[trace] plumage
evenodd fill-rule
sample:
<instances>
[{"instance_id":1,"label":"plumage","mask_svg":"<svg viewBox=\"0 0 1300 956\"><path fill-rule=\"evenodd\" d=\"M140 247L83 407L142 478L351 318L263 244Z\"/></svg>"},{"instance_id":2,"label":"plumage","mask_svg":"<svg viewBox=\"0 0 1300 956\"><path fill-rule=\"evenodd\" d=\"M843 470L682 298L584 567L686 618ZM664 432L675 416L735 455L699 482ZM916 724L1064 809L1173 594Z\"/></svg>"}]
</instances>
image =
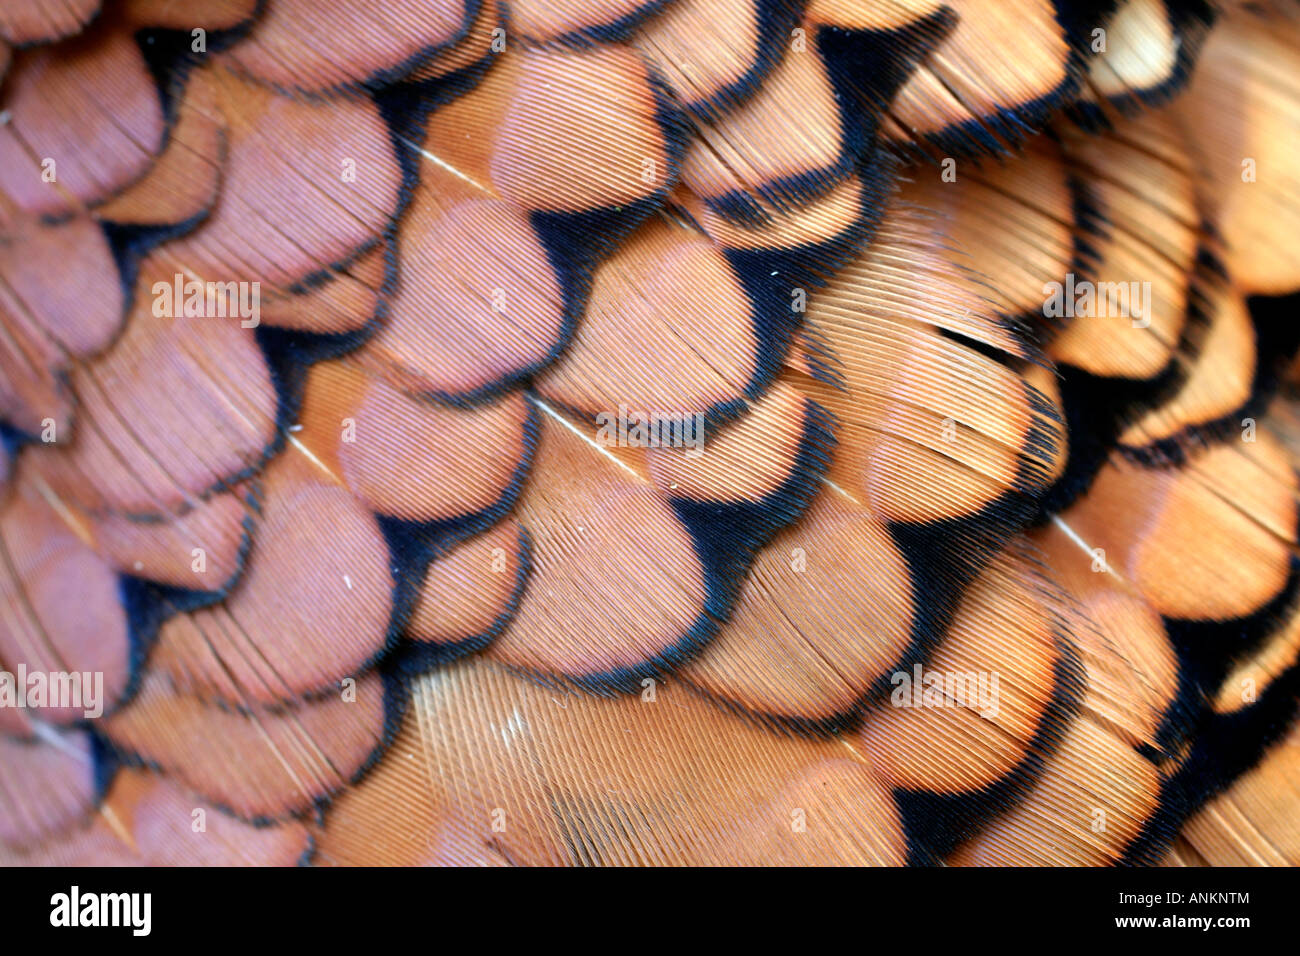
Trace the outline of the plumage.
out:
<instances>
[{"instance_id":1,"label":"plumage","mask_svg":"<svg viewBox=\"0 0 1300 956\"><path fill-rule=\"evenodd\" d=\"M0 857L5 865L1296 865L1300 423L1296 332L1300 11L1284 0L595 0L344 4L335 0L7 0L0 21Z\"/></svg>"}]
</instances>

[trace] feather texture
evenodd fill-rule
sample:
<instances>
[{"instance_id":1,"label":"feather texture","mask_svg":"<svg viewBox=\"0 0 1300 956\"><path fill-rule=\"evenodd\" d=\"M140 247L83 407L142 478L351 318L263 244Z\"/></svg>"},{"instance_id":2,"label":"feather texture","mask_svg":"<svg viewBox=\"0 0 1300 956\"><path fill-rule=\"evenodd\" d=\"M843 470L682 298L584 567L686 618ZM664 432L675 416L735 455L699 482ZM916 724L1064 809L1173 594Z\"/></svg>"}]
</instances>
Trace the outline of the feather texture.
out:
<instances>
[{"instance_id":1,"label":"feather texture","mask_svg":"<svg viewBox=\"0 0 1300 956\"><path fill-rule=\"evenodd\" d=\"M671 0L192 3L7 0L0 31L0 863L129 865L1292 864L1296 862L1297 543L1296 246L1299 19L1292 6L1151 0ZM189 839L196 806L213 818L201 839ZM32 674L47 679L43 702L26 706Z\"/></svg>"}]
</instances>

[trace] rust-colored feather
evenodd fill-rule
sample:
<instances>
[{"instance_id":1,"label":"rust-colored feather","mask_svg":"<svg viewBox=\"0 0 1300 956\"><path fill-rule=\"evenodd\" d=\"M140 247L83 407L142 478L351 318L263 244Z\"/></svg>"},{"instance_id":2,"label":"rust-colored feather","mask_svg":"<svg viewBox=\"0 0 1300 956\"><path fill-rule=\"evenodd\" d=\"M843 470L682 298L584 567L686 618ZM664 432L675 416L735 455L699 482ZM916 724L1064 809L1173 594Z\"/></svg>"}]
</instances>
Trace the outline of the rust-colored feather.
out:
<instances>
[{"instance_id":1,"label":"rust-colored feather","mask_svg":"<svg viewBox=\"0 0 1300 956\"><path fill-rule=\"evenodd\" d=\"M5 0L0 38L0 863L27 865L1035 865L1296 863L1300 411L1296 332L1300 19L1289 5L1161 0L505 0L499 3L309 0ZM40 702L28 702L30 673L49 680Z\"/></svg>"}]
</instances>

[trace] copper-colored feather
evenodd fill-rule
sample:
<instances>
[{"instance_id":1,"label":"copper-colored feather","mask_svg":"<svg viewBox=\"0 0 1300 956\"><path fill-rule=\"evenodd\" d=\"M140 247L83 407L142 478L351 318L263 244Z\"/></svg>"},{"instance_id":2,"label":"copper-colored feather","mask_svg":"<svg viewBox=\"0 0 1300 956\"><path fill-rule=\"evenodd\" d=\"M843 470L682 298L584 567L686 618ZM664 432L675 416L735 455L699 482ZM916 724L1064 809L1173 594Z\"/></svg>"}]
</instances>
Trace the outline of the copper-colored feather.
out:
<instances>
[{"instance_id":1,"label":"copper-colored feather","mask_svg":"<svg viewBox=\"0 0 1300 956\"><path fill-rule=\"evenodd\" d=\"M381 2L8 0L0 24L0 856L3 864L898 865L1288 864L1296 862L1297 514L1294 298L1300 180L1294 169L1300 19L1284 3L836 0ZM16 707L19 673L99 677L100 700Z\"/></svg>"}]
</instances>

